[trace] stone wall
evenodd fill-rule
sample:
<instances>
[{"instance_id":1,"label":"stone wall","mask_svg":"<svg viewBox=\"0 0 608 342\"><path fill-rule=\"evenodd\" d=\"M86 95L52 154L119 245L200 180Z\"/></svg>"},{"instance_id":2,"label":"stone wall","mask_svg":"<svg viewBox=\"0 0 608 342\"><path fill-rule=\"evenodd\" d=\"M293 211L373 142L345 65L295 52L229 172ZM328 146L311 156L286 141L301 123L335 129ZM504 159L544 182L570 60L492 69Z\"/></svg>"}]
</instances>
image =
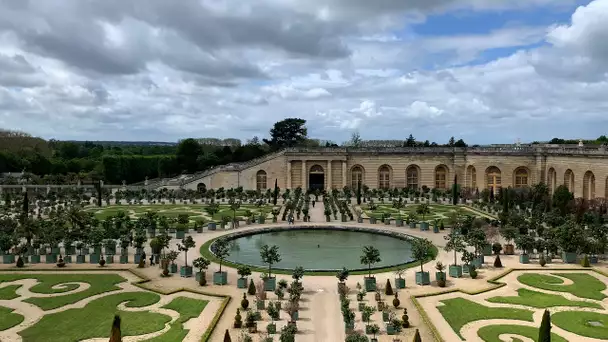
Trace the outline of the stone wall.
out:
<instances>
[{"instance_id":1,"label":"stone wall","mask_svg":"<svg viewBox=\"0 0 608 342\"><path fill-rule=\"evenodd\" d=\"M446 170L445 187L449 189L453 183L455 174L458 178L458 183L466 187L482 189L489 188L488 184L498 184L497 177L488 176L488 170L494 170L499 177L501 187L517 186L516 173L521 170L525 184L532 185L542 181L548 184L551 189L566 183L564 179L567 170L572 170L574 181L571 189L577 197L595 198L600 197L608 197L608 153L602 148L581 148L557 146L545 147L526 147L454 148L395 148L373 149L329 148L305 149L297 148L284 150L252 162L221 167L208 172L202 177L184 186L195 190L198 184L203 183L209 188L228 188L240 186L246 189L257 189L257 172L265 172L267 177L266 188L273 188L275 178L282 189L308 186L310 169L318 165L323 170L325 189L351 186L353 168L360 167L363 171L363 184L371 188L379 188L379 169L385 166L389 169L390 188L402 188L407 186L407 169L417 170L417 186L437 187L437 170L440 166Z\"/></svg>"}]
</instances>

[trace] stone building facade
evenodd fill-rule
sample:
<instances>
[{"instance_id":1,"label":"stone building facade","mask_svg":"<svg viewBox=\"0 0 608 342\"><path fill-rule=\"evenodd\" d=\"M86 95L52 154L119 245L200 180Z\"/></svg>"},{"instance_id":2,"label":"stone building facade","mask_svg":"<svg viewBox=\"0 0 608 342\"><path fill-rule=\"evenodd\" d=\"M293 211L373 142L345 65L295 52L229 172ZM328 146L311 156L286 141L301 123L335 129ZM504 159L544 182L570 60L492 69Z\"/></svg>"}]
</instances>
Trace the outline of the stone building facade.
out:
<instances>
[{"instance_id":1,"label":"stone building facade","mask_svg":"<svg viewBox=\"0 0 608 342\"><path fill-rule=\"evenodd\" d=\"M245 163L224 165L190 177L186 183L180 184L181 188L196 189L200 187L213 188L229 188L241 186L246 190L253 189L265 190L274 188L275 179L281 189L307 188L340 189L345 186L356 187L359 180L370 188L385 188L422 187L450 189L455 177L461 186L474 189L497 189L501 187L525 187L541 182L547 183L552 192L558 185L565 184L576 196L589 199L608 196L608 152L604 146L558 145L507 145L499 146L465 148L435 147L398 148L289 148Z\"/></svg>"}]
</instances>

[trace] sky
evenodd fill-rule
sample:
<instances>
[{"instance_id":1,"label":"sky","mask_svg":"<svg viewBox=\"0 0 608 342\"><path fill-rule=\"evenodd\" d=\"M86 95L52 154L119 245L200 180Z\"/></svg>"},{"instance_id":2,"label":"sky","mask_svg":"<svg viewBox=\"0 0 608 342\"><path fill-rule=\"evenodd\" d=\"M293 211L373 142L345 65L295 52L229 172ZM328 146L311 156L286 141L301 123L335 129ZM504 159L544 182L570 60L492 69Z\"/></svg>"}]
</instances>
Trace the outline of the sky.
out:
<instances>
[{"instance_id":1,"label":"sky","mask_svg":"<svg viewBox=\"0 0 608 342\"><path fill-rule=\"evenodd\" d=\"M446 143L451 135L477 144L573 138L594 138L608 132L608 0L262 0L248 1L226 0L103 0L0 0L0 128L23 131L46 138L78 140L173 141L189 137L240 138L265 137L274 123L290 116L306 119L310 137L338 142L347 141L355 131L365 140L406 139L410 133L418 139Z\"/></svg>"}]
</instances>

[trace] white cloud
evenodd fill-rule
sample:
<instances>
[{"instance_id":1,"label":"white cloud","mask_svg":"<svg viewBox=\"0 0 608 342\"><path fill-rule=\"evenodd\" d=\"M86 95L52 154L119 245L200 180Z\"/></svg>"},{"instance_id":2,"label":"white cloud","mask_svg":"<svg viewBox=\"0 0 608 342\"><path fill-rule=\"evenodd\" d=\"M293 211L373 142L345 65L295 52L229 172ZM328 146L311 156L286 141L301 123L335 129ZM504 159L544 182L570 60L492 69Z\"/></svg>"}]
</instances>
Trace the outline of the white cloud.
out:
<instances>
[{"instance_id":1,"label":"white cloud","mask_svg":"<svg viewBox=\"0 0 608 342\"><path fill-rule=\"evenodd\" d=\"M24 130L48 138L150 140L175 140L189 136L248 137L265 134L274 122L294 115L308 120L310 135L337 141L347 140L352 130L359 129L364 139L406 138L410 132L422 139L442 141L446 136L462 134L464 139L479 142L503 141L502 136L529 140L560 136L595 136L607 126L608 60L608 0L596 0L573 11L571 22L549 26L509 26L481 34L420 37L395 33L411 22L423 22L426 15L454 10L498 10L571 5L575 1L525 0L433 0L417 1L381 0L373 2L361 0L261 0L254 6L228 0L186 0L174 2L151 0L141 7L121 1L57 0L51 5L42 0L0 1L0 123L3 128ZM489 49L521 49L510 55L481 64L477 58ZM543 43L541 47L531 49L529 45Z\"/></svg>"}]
</instances>

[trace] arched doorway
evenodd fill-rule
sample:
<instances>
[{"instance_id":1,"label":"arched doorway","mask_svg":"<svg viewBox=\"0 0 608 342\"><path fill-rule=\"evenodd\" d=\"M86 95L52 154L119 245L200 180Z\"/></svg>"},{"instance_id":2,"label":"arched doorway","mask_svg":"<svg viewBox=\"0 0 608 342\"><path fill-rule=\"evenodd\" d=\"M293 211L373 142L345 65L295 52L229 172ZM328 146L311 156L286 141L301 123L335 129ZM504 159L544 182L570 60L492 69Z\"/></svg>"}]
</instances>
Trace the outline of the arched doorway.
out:
<instances>
[{"instance_id":1,"label":"arched doorway","mask_svg":"<svg viewBox=\"0 0 608 342\"><path fill-rule=\"evenodd\" d=\"M552 196L557 186L557 175L555 169L552 167L551 167L548 172L547 177L547 184L549 188L549 194Z\"/></svg>"},{"instance_id":2,"label":"arched doorway","mask_svg":"<svg viewBox=\"0 0 608 342\"><path fill-rule=\"evenodd\" d=\"M201 193L205 193L206 191L206 185L203 183L198 183L197 186L197 191Z\"/></svg>"},{"instance_id":3,"label":"arched doorway","mask_svg":"<svg viewBox=\"0 0 608 342\"><path fill-rule=\"evenodd\" d=\"M312 166L309 172L309 189L315 190L316 189L323 190L325 186L325 178L324 169L319 165L315 165L313 166Z\"/></svg>"},{"instance_id":4,"label":"arched doorway","mask_svg":"<svg viewBox=\"0 0 608 342\"><path fill-rule=\"evenodd\" d=\"M498 194L498 190L502 187L501 183L501 170L497 167L493 166L486 168L486 179L487 189L491 191L495 194Z\"/></svg>"},{"instance_id":5,"label":"arched doorway","mask_svg":"<svg viewBox=\"0 0 608 342\"><path fill-rule=\"evenodd\" d=\"M587 200L591 200L595 198L595 177L593 173L594 172L588 171L584 174L583 185L583 198Z\"/></svg>"}]
</instances>

